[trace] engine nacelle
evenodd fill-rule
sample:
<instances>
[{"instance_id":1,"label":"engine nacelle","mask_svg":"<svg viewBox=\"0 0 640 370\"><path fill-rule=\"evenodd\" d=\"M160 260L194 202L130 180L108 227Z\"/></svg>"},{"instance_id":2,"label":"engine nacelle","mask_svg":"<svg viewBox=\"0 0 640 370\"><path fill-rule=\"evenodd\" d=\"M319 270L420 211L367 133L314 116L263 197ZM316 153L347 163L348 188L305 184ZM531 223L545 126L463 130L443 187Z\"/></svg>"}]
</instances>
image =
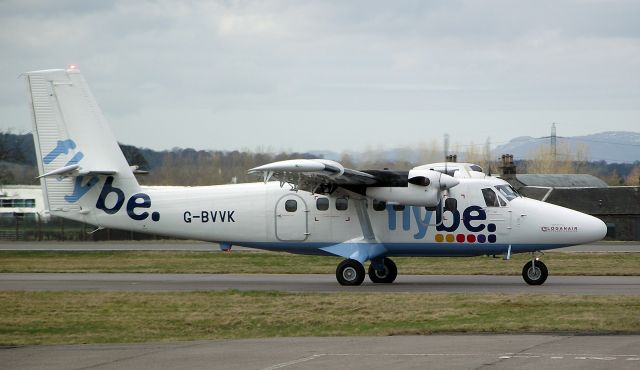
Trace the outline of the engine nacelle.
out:
<instances>
[{"instance_id":1,"label":"engine nacelle","mask_svg":"<svg viewBox=\"0 0 640 370\"><path fill-rule=\"evenodd\" d=\"M369 187L366 191L366 195L377 200L393 204L398 204L410 206L418 206L433 207L437 206L441 198L441 192L449 189L459 184L459 180L445 174L436 171L421 169L414 169L408 172L408 187Z\"/></svg>"}]
</instances>

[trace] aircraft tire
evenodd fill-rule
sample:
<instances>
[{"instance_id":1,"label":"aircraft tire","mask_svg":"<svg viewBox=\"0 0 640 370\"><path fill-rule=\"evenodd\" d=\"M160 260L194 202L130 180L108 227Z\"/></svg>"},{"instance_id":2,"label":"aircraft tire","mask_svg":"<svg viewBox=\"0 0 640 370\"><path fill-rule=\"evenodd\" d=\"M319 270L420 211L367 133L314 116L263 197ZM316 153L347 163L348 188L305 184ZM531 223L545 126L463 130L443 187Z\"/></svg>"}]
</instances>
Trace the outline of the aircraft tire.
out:
<instances>
[{"instance_id":1,"label":"aircraft tire","mask_svg":"<svg viewBox=\"0 0 640 370\"><path fill-rule=\"evenodd\" d=\"M397 276L397 267L394 262L390 259L385 257L383 260L384 271L382 273L374 268L372 263L369 267L368 273L370 280L374 283L393 283Z\"/></svg>"},{"instance_id":2,"label":"aircraft tire","mask_svg":"<svg viewBox=\"0 0 640 370\"><path fill-rule=\"evenodd\" d=\"M336 276L337 280L341 285L346 286L356 286L361 285L364 280L365 276L365 270L363 265L359 262L355 260L351 259L346 259L339 264L336 270Z\"/></svg>"},{"instance_id":3,"label":"aircraft tire","mask_svg":"<svg viewBox=\"0 0 640 370\"><path fill-rule=\"evenodd\" d=\"M546 280L548 276L548 270L545 264L541 261L536 261L534 270L532 261L527 262L523 267L522 274L523 278L527 284L532 285L542 285Z\"/></svg>"}]
</instances>

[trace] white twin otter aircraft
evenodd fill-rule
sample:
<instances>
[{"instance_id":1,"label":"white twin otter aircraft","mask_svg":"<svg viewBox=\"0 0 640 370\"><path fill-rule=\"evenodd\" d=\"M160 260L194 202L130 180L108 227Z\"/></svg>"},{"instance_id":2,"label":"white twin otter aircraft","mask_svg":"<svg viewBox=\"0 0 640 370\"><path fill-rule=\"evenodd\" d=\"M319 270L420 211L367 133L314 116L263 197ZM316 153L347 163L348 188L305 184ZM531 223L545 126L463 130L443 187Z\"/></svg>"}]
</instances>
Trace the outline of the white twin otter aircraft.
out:
<instances>
[{"instance_id":1,"label":"white twin otter aircraft","mask_svg":"<svg viewBox=\"0 0 640 370\"><path fill-rule=\"evenodd\" d=\"M522 276L529 285L541 285L547 280L548 270L539 257L541 251L602 240L606 233L606 225L597 218L569 209L522 197L505 181L484 174L479 166L465 163L441 163L419 166L409 171L375 170L360 171L346 168L334 161L319 159L281 161L250 169L249 173L259 175L264 182L213 186L154 189L140 186L79 70L72 68L37 71L25 73L30 95L39 170L45 203L51 214L99 226L219 243L225 251L235 245L268 250L344 257L336 271L337 281L343 285L360 285L366 277L365 265L369 260L368 275L373 283L391 283L397 278L397 269L390 256L459 256L502 255L508 260L513 253L531 252L532 259L524 265Z\"/></svg>"}]
</instances>

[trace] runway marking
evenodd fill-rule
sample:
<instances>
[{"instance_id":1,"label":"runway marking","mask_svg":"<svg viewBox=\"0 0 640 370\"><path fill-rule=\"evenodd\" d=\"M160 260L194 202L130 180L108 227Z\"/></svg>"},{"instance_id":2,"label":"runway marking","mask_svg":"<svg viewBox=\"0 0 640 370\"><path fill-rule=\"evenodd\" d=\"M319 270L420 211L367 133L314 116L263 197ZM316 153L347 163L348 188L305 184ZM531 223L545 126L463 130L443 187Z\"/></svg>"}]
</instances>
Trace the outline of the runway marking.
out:
<instances>
[{"instance_id":1,"label":"runway marking","mask_svg":"<svg viewBox=\"0 0 640 370\"><path fill-rule=\"evenodd\" d=\"M311 361L315 359L326 355L324 354L315 354L317 355L310 356L308 357L295 360L274 365L263 369L261 370L273 370L278 369L305 362Z\"/></svg>"},{"instance_id":2,"label":"runway marking","mask_svg":"<svg viewBox=\"0 0 640 370\"><path fill-rule=\"evenodd\" d=\"M633 361L640 361L640 357L636 355L610 355L588 354L556 354L534 353L506 353L498 354L478 353L474 354L454 353L376 353L322 353L270 366L260 370L272 370L279 369L325 357L343 357L347 356L360 357L380 356L383 357L491 357L496 356L499 360L518 359L542 359L547 358L552 360L595 361L613 361L620 360Z\"/></svg>"}]
</instances>

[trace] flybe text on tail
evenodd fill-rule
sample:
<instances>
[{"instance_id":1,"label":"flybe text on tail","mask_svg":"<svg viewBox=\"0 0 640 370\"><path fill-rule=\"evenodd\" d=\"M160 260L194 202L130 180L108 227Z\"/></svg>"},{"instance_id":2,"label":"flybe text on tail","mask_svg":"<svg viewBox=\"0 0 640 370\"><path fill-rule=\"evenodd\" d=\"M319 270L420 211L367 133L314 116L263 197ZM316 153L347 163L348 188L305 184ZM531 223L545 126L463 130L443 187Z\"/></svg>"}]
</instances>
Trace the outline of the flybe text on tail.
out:
<instances>
[{"instance_id":1,"label":"flybe text on tail","mask_svg":"<svg viewBox=\"0 0 640 370\"><path fill-rule=\"evenodd\" d=\"M143 221L150 217L152 221L156 222L160 220L160 213L156 211L150 213L151 203L151 199L149 195L141 192L134 194L127 199L124 191L114 185L114 176L107 176L96 202L95 207L111 215L119 212L124 207L129 218L136 221ZM77 151L78 146L74 140L67 139L65 140L58 140L55 148L43 156L43 163L50 164L59 157L70 157L65 166L73 164L77 164L84 159L84 155L82 151ZM73 188L71 194L64 195L64 200L68 203L76 203L88 193L91 189L99 184L101 178L96 175L89 176L77 176L73 183ZM115 204L111 201L107 201L107 198L113 199L115 195Z\"/></svg>"}]
</instances>

